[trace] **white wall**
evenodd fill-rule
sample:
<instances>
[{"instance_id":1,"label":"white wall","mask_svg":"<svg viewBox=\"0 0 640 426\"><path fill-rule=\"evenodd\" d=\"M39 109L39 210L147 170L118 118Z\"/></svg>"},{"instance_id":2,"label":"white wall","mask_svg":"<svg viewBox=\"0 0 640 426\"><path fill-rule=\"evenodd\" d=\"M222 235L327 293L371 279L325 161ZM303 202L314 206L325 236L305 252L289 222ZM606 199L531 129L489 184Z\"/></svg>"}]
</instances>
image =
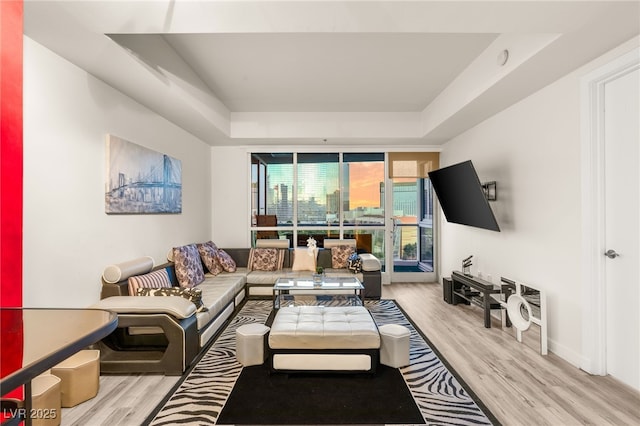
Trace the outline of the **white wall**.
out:
<instances>
[{"instance_id":1,"label":"white wall","mask_svg":"<svg viewBox=\"0 0 640 426\"><path fill-rule=\"evenodd\" d=\"M170 248L185 243L202 241L211 238L211 204L210 147L191 135L25 36L24 45L24 247L23 305L27 307L85 307L99 300L102 272L105 266L145 255L152 256L157 263L163 263ZM110 133L181 160L183 185L182 214L162 215L106 215L104 203L105 173L105 138Z\"/></svg>"},{"instance_id":2,"label":"white wall","mask_svg":"<svg viewBox=\"0 0 640 426\"><path fill-rule=\"evenodd\" d=\"M496 284L502 276L546 290L548 301L549 349L575 365L580 364L582 307L581 228L581 189L580 78L596 67L631 49L639 42L635 39L568 75L448 142L441 155L441 166L472 159L481 181L497 180L498 201L490 202L503 232L498 233L442 222L440 270L441 275L449 275L451 270L460 270L460 260L471 254L475 255L472 273L490 275Z\"/></svg>"},{"instance_id":3,"label":"white wall","mask_svg":"<svg viewBox=\"0 0 640 426\"><path fill-rule=\"evenodd\" d=\"M249 163L249 152L246 147L213 147L211 151L212 185L215 196L212 201L212 232L214 244L224 248L248 247L251 241L249 228L250 224Z\"/></svg>"}]
</instances>

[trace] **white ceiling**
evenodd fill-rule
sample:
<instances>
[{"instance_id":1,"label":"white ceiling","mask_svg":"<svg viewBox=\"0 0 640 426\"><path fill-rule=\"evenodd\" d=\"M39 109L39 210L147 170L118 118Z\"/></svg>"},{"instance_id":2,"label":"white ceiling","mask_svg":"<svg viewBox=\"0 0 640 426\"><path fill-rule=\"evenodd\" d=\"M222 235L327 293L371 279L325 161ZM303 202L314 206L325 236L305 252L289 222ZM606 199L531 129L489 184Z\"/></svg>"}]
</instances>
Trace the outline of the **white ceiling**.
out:
<instances>
[{"instance_id":1,"label":"white ceiling","mask_svg":"<svg viewBox=\"0 0 640 426\"><path fill-rule=\"evenodd\" d=\"M357 144L438 145L640 33L640 1L406 1L326 0L322 1L216 0L83 1L25 0L25 34L90 73L212 145L315 145L325 138L335 144ZM504 66L498 59L505 49L510 55Z\"/></svg>"}]
</instances>

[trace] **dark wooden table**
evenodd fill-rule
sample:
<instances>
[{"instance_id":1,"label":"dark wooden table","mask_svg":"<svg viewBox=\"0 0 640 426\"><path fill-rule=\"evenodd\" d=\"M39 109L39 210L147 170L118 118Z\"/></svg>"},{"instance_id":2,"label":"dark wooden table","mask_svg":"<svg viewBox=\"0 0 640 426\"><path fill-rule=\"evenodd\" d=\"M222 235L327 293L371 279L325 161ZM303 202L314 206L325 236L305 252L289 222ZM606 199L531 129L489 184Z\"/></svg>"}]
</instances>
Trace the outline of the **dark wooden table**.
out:
<instances>
[{"instance_id":1,"label":"dark wooden table","mask_svg":"<svg viewBox=\"0 0 640 426\"><path fill-rule=\"evenodd\" d=\"M499 301L493 298L492 295L501 293L501 287L497 286L492 283L473 276L467 275L457 271L454 271L451 278L453 282L453 293L458 296L474 304L483 308L484 312L484 326L491 329L491 309L501 309ZM468 288L480 294L477 296L472 296L462 290Z\"/></svg>"}]
</instances>

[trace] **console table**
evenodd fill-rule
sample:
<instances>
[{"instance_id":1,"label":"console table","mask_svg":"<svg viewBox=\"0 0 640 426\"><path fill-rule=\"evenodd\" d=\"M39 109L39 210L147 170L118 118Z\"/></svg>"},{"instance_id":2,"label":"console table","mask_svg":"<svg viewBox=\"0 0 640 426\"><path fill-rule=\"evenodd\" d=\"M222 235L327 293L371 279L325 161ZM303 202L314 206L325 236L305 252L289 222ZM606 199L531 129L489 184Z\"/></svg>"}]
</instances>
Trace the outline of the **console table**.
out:
<instances>
[{"instance_id":1,"label":"console table","mask_svg":"<svg viewBox=\"0 0 640 426\"><path fill-rule=\"evenodd\" d=\"M484 309L484 326L491 329L491 309L502 309L499 300L495 299L492 295L501 293L501 287L497 286L492 283L473 276L466 275L458 271L454 271L451 278L453 285L453 293L452 304L457 304L460 298L468 302L481 307Z\"/></svg>"}]
</instances>

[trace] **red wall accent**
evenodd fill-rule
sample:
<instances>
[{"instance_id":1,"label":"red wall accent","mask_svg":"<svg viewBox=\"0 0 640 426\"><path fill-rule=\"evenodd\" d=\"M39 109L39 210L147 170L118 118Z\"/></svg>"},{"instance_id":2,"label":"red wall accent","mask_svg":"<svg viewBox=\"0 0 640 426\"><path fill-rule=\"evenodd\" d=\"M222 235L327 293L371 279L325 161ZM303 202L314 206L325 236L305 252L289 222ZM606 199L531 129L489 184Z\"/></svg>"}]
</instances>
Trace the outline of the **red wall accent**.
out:
<instances>
[{"instance_id":1,"label":"red wall accent","mask_svg":"<svg viewBox=\"0 0 640 426\"><path fill-rule=\"evenodd\" d=\"M0 70L0 136L1 140L0 161L0 197L1 209L0 220L1 224L0 245L0 306L22 306L22 237L23 187L23 119L22 113L23 101L23 0L2 0L0 4L0 51L1 55Z\"/></svg>"},{"instance_id":2,"label":"red wall accent","mask_svg":"<svg viewBox=\"0 0 640 426\"><path fill-rule=\"evenodd\" d=\"M22 307L22 269L23 191L23 0L0 0L0 170L0 221L1 225L0 238L0 307ZM0 374L3 376L22 365L22 347L23 341L14 334L10 342L3 341L1 350ZM6 393L7 397L23 399L22 387ZM4 318L2 327L11 327L11 322Z\"/></svg>"}]
</instances>

